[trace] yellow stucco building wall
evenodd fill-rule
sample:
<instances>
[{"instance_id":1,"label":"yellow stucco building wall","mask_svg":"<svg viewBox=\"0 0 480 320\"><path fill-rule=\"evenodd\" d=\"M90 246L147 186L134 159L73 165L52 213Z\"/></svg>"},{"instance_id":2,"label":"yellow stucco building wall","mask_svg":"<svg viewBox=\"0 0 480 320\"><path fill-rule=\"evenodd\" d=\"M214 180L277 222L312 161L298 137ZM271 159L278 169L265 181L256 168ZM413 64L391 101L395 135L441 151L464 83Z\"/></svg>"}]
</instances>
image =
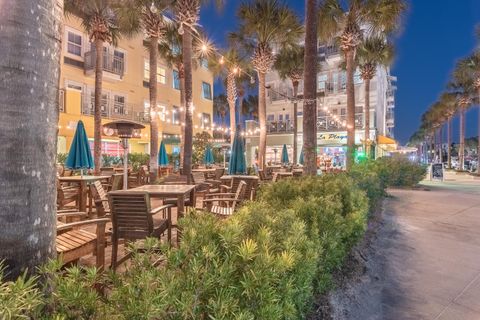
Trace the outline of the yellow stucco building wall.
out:
<instances>
[{"instance_id":1,"label":"yellow stucco building wall","mask_svg":"<svg viewBox=\"0 0 480 320\"><path fill-rule=\"evenodd\" d=\"M141 122L147 127L142 130L140 138L130 140L130 152L149 152L150 127L143 115L149 113L148 104L149 99L148 82L148 56L148 50L143 44L143 35L130 39L121 39L116 47L105 45L103 84L102 92L104 104L102 123L124 118ZM64 153L68 151L75 132L76 123L81 119L84 123L89 140L93 140L93 116L94 72L92 63L95 59L88 36L83 30L79 20L73 16L65 19L64 38L62 52L60 88L61 87L58 141L58 153ZM181 124L177 116L180 106L180 92L175 86L174 72L163 60L159 59L157 100L159 113L155 117L158 123L160 140L163 136L167 142L167 153L171 153L178 142L181 131ZM200 66L193 71L194 134L209 129L213 120L213 75L205 66ZM111 137L106 130L101 140L109 151L118 144L118 138ZM204 95L204 85L210 93L210 99Z\"/></svg>"}]
</instances>

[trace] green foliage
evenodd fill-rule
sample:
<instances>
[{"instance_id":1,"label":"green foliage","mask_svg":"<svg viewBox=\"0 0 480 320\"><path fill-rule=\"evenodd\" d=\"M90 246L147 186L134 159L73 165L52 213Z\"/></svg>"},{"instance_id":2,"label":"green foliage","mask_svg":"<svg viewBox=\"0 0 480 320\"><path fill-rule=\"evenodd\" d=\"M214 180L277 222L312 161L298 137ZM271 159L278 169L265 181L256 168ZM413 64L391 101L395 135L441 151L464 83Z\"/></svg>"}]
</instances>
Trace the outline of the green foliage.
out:
<instances>
[{"instance_id":1,"label":"green foliage","mask_svg":"<svg viewBox=\"0 0 480 320\"><path fill-rule=\"evenodd\" d=\"M68 156L68 153L58 153L57 156L57 163L60 164L64 164Z\"/></svg>"},{"instance_id":2,"label":"green foliage","mask_svg":"<svg viewBox=\"0 0 480 320\"><path fill-rule=\"evenodd\" d=\"M209 141L213 138L212 137L208 132L204 131L200 133L197 133L194 137L193 142L194 140L193 147L192 160L192 164L197 165L203 163L204 155L207 146L211 146L211 142Z\"/></svg>"},{"instance_id":3,"label":"green foliage","mask_svg":"<svg viewBox=\"0 0 480 320\"><path fill-rule=\"evenodd\" d=\"M143 251L131 246L133 257L125 271L119 274L99 273L94 269L74 267L60 270L60 262L54 261L40 270L40 290L34 289L35 278L24 293L16 293L15 296L32 296L32 289L37 298L31 307L17 307L18 301L10 301L16 306L9 309L16 315L36 315L40 309L44 319L267 319L304 319L310 308L314 293L326 291L331 285L332 273L341 266L347 254L363 234L367 224L368 200L364 191L346 174L298 179L285 179L273 184L263 186L257 201L245 203L231 218L223 220L205 212L194 212L179 221L182 231L182 239L178 248L170 247L150 238L142 244Z\"/></svg>"},{"instance_id":4,"label":"green foliage","mask_svg":"<svg viewBox=\"0 0 480 320\"><path fill-rule=\"evenodd\" d=\"M122 158L117 156L112 156L107 154L103 154L102 157L102 166L107 167L112 167L120 164L121 162L122 164Z\"/></svg>"},{"instance_id":5,"label":"green foliage","mask_svg":"<svg viewBox=\"0 0 480 320\"><path fill-rule=\"evenodd\" d=\"M383 158L376 160L377 166L377 172L383 184L387 187L412 187L416 185L425 178L427 171L427 167L413 162L404 157L398 156L399 157Z\"/></svg>"},{"instance_id":6,"label":"green foliage","mask_svg":"<svg viewBox=\"0 0 480 320\"><path fill-rule=\"evenodd\" d=\"M134 171L138 171L139 168L143 165L148 165L149 163L150 156L148 154L142 153L129 153L128 156L128 163L132 165L133 172Z\"/></svg>"}]
</instances>

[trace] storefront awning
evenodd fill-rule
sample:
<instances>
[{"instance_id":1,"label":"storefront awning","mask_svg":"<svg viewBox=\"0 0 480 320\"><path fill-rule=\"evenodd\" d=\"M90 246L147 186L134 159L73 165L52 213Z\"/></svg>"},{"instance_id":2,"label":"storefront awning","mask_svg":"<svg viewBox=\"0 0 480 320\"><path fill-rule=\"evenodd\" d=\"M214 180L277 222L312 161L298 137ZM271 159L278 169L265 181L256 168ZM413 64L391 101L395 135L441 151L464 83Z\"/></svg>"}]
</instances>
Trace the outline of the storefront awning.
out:
<instances>
[{"instance_id":1,"label":"storefront awning","mask_svg":"<svg viewBox=\"0 0 480 320\"><path fill-rule=\"evenodd\" d=\"M377 137L377 144L392 145L396 144L396 141L393 139L385 136L379 135Z\"/></svg>"}]
</instances>

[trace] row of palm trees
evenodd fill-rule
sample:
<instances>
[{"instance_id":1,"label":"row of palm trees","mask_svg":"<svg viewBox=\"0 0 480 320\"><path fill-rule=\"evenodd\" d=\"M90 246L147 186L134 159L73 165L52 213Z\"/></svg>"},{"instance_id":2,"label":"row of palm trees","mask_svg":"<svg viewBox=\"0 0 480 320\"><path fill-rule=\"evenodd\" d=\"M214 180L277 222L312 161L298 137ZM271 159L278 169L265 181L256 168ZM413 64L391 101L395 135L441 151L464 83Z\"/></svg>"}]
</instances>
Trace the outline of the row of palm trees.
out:
<instances>
[{"instance_id":1,"label":"row of palm trees","mask_svg":"<svg viewBox=\"0 0 480 320\"><path fill-rule=\"evenodd\" d=\"M442 144L443 130L446 125L447 132L447 167L451 168L452 161L451 157L452 131L452 120L455 116L459 117L460 126L459 131L459 149L458 154L459 170L464 170L465 152L465 118L467 110L480 102L480 49L477 48L468 56L459 60L456 64L451 76L451 80L448 85L445 92L441 94L439 99L429 107L430 108L422 115L420 128L414 133L410 139L411 145L419 145L426 149L427 155L434 154L434 158L438 156L442 160ZM477 154L480 154L480 142L477 148ZM477 165L477 174L480 174L480 166ZM480 120L479 118L478 130L480 135ZM427 161L431 160L428 155Z\"/></svg>"},{"instance_id":2,"label":"row of palm trees","mask_svg":"<svg viewBox=\"0 0 480 320\"><path fill-rule=\"evenodd\" d=\"M367 99L364 113L369 114L368 83L374 77L377 64L388 64L391 59L391 47L388 42L391 35L398 27L400 17L405 7L403 0L350 0L345 8L340 0L306 1L306 15L305 28L295 13L283 3L277 0L253 0L241 4L237 12L239 23L237 31L229 34L231 48L221 53L221 58L214 54L209 62L210 69L225 80L230 115L232 139L237 127L235 120L235 106L237 99L243 104L246 89L256 81L251 75L255 71L258 81L258 115L260 126L259 167L263 168L265 164L266 140L266 74L275 68L283 79L288 79L292 82L294 107L294 154L297 154L297 96L300 80L304 77L304 148L306 173L316 174L316 148L317 50L318 42L339 44L344 53L347 73L347 125L348 141L347 170L353 164L355 144L355 97L353 77L356 68L360 66L362 78L366 81ZM157 60L159 54L178 70L182 105L184 111L181 116L183 124L181 162L186 174L191 171L192 138L192 69L198 56L193 50L197 39L200 7L209 1L195 0L65 0L65 12L79 17L96 49L94 114L95 118L94 141L94 157L97 170L101 165L101 107L103 48L104 43L116 43L121 36L126 37L142 33L147 35L150 67L149 92L151 114L156 114L157 90ZM156 119L151 117L150 175L155 180L157 172L158 126ZM165 18L166 11L173 13L173 22ZM369 131L367 127L364 140L368 141ZM220 7L224 1L216 0L216 5ZM366 116L366 126L370 117ZM303 41L305 48L299 46Z\"/></svg>"}]
</instances>

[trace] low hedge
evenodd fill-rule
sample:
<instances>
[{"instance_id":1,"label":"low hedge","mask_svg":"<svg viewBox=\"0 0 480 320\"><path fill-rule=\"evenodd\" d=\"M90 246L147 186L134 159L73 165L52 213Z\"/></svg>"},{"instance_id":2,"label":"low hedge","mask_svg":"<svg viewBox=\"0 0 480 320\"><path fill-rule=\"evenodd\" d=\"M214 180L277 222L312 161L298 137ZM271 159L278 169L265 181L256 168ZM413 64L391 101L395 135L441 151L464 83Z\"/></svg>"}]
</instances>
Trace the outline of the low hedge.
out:
<instances>
[{"instance_id":1,"label":"low hedge","mask_svg":"<svg viewBox=\"0 0 480 320\"><path fill-rule=\"evenodd\" d=\"M309 310L314 294L330 289L333 272L341 266L347 254L362 236L366 228L369 207L383 196L385 187L402 184L411 185L417 183L424 171L400 160L384 160L358 165L347 174L306 177L297 180L287 179L262 187L257 200L246 204L232 217L222 220L204 212L194 212L179 222L183 230L180 248L170 248L150 238L145 242L146 252L138 252L134 247L134 256L127 270L121 274L101 273L91 268L74 267L61 270L59 261L54 261L40 270L38 278L21 277L15 282L5 282L0 285L0 318L5 319L265 319L302 319Z\"/></svg>"}]
</instances>

